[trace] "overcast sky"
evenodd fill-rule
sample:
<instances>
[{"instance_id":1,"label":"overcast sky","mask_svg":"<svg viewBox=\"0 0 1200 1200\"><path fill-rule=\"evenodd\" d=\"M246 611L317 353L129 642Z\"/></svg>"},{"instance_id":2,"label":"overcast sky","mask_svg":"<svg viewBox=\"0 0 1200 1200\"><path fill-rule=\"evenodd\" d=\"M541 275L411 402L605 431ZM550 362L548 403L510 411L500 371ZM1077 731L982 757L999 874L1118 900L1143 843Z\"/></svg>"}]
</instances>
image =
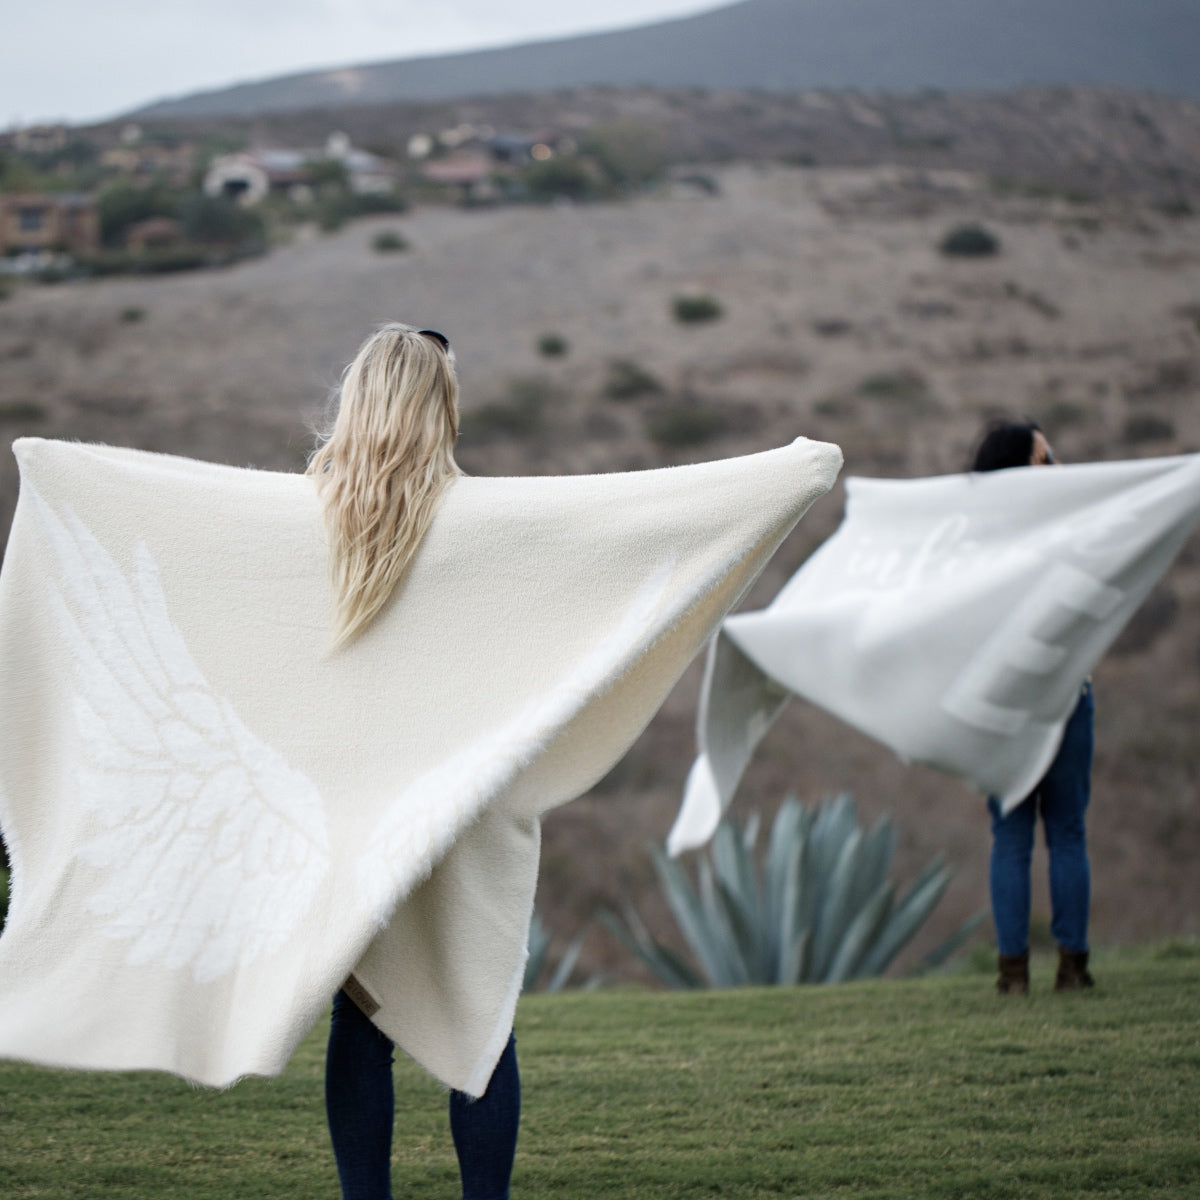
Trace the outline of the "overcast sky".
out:
<instances>
[{"instance_id":1,"label":"overcast sky","mask_svg":"<svg viewBox=\"0 0 1200 1200\"><path fill-rule=\"evenodd\" d=\"M608 0L604 5L555 0L175 0L19 0L6 8L0 41L0 128L53 120L82 123L104 119L157 99L303 70L502 45L647 23L722 6L722 0Z\"/></svg>"}]
</instances>

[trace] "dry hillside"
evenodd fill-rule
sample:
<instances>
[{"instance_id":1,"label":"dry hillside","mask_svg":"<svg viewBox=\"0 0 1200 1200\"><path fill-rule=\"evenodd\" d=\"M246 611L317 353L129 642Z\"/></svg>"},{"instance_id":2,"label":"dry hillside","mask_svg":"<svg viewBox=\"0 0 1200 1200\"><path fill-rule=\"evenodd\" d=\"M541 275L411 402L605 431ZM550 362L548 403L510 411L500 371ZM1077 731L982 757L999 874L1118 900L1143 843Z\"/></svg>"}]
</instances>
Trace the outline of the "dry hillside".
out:
<instances>
[{"instance_id":1,"label":"dry hillside","mask_svg":"<svg viewBox=\"0 0 1200 1200\"><path fill-rule=\"evenodd\" d=\"M0 304L0 420L7 438L25 434L99 439L234 462L295 469L310 445L306 430L356 344L375 323L396 316L447 330L458 350L467 416L461 460L474 473L609 471L746 452L805 434L841 443L850 473L908 476L961 469L985 416L1002 411L1036 414L1066 459L1113 458L1200 450L1200 222L1124 201L1118 207L1000 194L971 173L857 168L713 167L717 195L681 188L624 205L464 211L432 207L305 238L229 270L165 278L21 287ZM1200 713L1200 542L1194 541L1097 674L1098 756L1092 820L1097 942L1200 932L1197 717ZM900 763L824 715L795 703L766 742L739 800L739 810L772 809L788 789L808 800L845 788L869 817L891 811L901 829L901 869L908 875L941 850L958 870L929 935L985 905L986 822L982 804L954 781ZM599 905L632 896L655 927L668 929L643 848L667 831L690 759L697 670L693 667L625 761L591 795L551 816L546 829L541 909L560 938L574 932ZM760 606L839 520L841 495L822 501L785 545L748 602ZM954 261L936 251L943 234L963 222L983 222L1001 241L994 258ZM689 325L672 317L674 297L701 294L720 302L722 317ZM626 968L606 933L589 934L587 962L616 974ZM371 238L383 229L399 229L411 246L406 253L374 253ZM5 525L17 485L8 458L0 467ZM540 354L538 338L555 332L568 344L561 357Z\"/></svg>"}]
</instances>

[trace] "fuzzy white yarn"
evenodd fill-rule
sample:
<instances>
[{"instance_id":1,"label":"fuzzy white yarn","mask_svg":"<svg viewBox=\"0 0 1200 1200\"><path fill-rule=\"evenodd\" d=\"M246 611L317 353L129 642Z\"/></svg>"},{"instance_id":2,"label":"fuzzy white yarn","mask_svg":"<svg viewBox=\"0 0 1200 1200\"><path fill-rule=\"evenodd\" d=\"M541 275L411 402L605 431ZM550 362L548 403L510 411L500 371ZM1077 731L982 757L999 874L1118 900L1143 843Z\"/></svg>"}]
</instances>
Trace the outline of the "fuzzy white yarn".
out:
<instances>
[{"instance_id":1,"label":"fuzzy white yarn","mask_svg":"<svg viewBox=\"0 0 1200 1200\"><path fill-rule=\"evenodd\" d=\"M17 444L23 487L0 583L0 821L14 867L10 919L0 943L0 1055L85 1068L160 1068L218 1086L250 1073L274 1075L351 971L379 1026L441 1081L473 1094L485 1085L513 1018L536 877L539 813L588 789L632 743L681 672L811 502L830 488L842 461L836 447L805 441L747 458L666 470L584 478L460 479L449 490L397 594L361 639L331 652L331 597L323 525L310 479L116 449L27 439Z\"/></svg>"}]
</instances>

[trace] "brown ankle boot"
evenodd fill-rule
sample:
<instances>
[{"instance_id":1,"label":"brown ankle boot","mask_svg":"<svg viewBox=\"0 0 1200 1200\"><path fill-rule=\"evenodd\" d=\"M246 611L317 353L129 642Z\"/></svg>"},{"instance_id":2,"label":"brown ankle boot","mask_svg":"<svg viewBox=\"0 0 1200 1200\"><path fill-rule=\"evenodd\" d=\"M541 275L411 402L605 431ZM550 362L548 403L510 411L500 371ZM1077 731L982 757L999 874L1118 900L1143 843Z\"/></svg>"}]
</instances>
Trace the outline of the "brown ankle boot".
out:
<instances>
[{"instance_id":1,"label":"brown ankle boot","mask_svg":"<svg viewBox=\"0 0 1200 1200\"><path fill-rule=\"evenodd\" d=\"M996 984L997 993L1004 995L1027 995L1029 990L1028 952L1018 956L999 955L998 960L999 975Z\"/></svg>"},{"instance_id":2,"label":"brown ankle boot","mask_svg":"<svg viewBox=\"0 0 1200 1200\"><path fill-rule=\"evenodd\" d=\"M1094 980L1088 970L1088 952L1071 952L1059 946L1059 963L1055 983L1055 991L1077 990L1094 987Z\"/></svg>"}]
</instances>

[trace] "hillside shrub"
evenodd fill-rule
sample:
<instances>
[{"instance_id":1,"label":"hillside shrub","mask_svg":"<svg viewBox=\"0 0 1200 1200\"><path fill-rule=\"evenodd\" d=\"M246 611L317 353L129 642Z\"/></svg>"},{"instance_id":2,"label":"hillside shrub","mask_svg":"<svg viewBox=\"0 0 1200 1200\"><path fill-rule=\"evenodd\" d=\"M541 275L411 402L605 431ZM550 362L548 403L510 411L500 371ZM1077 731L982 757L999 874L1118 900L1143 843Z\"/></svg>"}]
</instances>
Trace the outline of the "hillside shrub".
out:
<instances>
[{"instance_id":1,"label":"hillside shrub","mask_svg":"<svg viewBox=\"0 0 1200 1200\"><path fill-rule=\"evenodd\" d=\"M718 437L725 432L727 424L724 414L716 410L689 400L666 405L648 414L645 421L646 434L658 446L664 448L682 448L702 445Z\"/></svg>"},{"instance_id":2,"label":"hillside shrub","mask_svg":"<svg viewBox=\"0 0 1200 1200\"><path fill-rule=\"evenodd\" d=\"M879 372L866 377L859 383L857 391L860 396L885 404L892 408L911 414L935 412L940 407L936 398L930 391L925 377L907 368L894 371Z\"/></svg>"},{"instance_id":3,"label":"hillside shrub","mask_svg":"<svg viewBox=\"0 0 1200 1200\"><path fill-rule=\"evenodd\" d=\"M721 189L718 180L712 175L705 173L689 173L673 176L673 182L678 185L691 188L713 198L721 194Z\"/></svg>"},{"instance_id":4,"label":"hillside shrub","mask_svg":"<svg viewBox=\"0 0 1200 1200\"><path fill-rule=\"evenodd\" d=\"M596 174L576 156L557 156L552 158L530 164L523 172L521 177L531 200L545 202L561 199L580 201L591 199L600 194Z\"/></svg>"},{"instance_id":5,"label":"hillside shrub","mask_svg":"<svg viewBox=\"0 0 1200 1200\"><path fill-rule=\"evenodd\" d=\"M1174 315L1178 316L1191 323L1198 333L1200 330L1200 303L1188 303L1177 307L1173 310Z\"/></svg>"},{"instance_id":6,"label":"hillside shrub","mask_svg":"<svg viewBox=\"0 0 1200 1200\"><path fill-rule=\"evenodd\" d=\"M266 247L266 225L260 214L225 197L212 197L198 192L187 196L179 202L174 215L181 221L185 240L199 245L259 251Z\"/></svg>"},{"instance_id":7,"label":"hillside shrub","mask_svg":"<svg viewBox=\"0 0 1200 1200\"><path fill-rule=\"evenodd\" d=\"M974 258L996 256L1000 250L1000 242L998 237L979 224L969 224L960 226L950 231L939 244L939 250L944 256Z\"/></svg>"},{"instance_id":8,"label":"hillside shrub","mask_svg":"<svg viewBox=\"0 0 1200 1200\"><path fill-rule=\"evenodd\" d=\"M853 331L853 326L851 322L844 318L831 317L814 319L810 323L814 333L821 337L832 338L845 336Z\"/></svg>"},{"instance_id":9,"label":"hillside shrub","mask_svg":"<svg viewBox=\"0 0 1200 1200\"><path fill-rule=\"evenodd\" d=\"M1140 376L1126 385L1123 390L1126 399L1132 402L1141 402L1191 391L1197 382L1197 369L1189 358L1178 358L1157 362L1141 372Z\"/></svg>"},{"instance_id":10,"label":"hillside shrub","mask_svg":"<svg viewBox=\"0 0 1200 1200\"><path fill-rule=\"evenodd\" d=\"M775 816L761 869L754 862L759 820L754 814L743 828L729 818L721 822L710 848L698 857L696 883L681 864L655 849L653 857L663 896L695 960L695 966L650 936L631 905L621 919L611 912L600 914L604 925L666 985L678 988L838 982L881 974L927 919L947 886L951 873L936 857L897 903L895 883L888 879L897 837L887 816L868 833L858 826L851 798L843 794L808 810L790 796ZM962 946L982 921L982 912L962 925L925 960L927 969L941 964Z\"/></svg>"},{"instance_id":11,"label":"hillside shrub","mask_svg":"<svg viewBox=\"0 0 1200 1200\"><path fill-rule=\"evenodd\" d=\"M1077 426L1083 423L1087 416L1087 411L1083 405L1069 400L1056 400L1043 410L1042 417L1044 423L1047 428L1055 431Z\"/></svg>"},{"instance_id":12,"label":"hillside shrub","mask_svg":"<svg viewBox=\"0 0 1200 1200\"><path fill-rule=\"evenodd\" d=\"M233 255L220 255L203 246L182 244L178 246L135 252L116 250L81 257L77 260L79 268L86 274L97 277L128 274L159 274L198 269L216 265L223 265L233 260Z\"/></svg>"},{"instance_id":13,"label":"hillside shrub","mask_svg":"<svg viewBox=\"0 0 1200 1200\"><path fill-rule=\"evenodd\" d=\"M611 120L594 126L581 141L580 152L594 161L612 186L621 191L640 189L661 177L669 161L667 134L661 127L637 118L630 117Z\"/></svg>"},{"instance_id":14,"label":"hillside shrub","mask_svg":"<svg viewBox=\"0 0 1200 1200\"><path fill-rule=\"evenodd\" d=\"M410 206L407 198L396 193L382 192L369 192L353 195L351 207L355 215L376 215L405 213Z\"/></svg>"},{"instance_id":15,"label":"hillside shrub","mask_svg":"<svg viewBox=\"0 0 1200 1200\"><path fill-rule=\"evenodd\" d=\"M141 186L120 180L104 188L98 194L96 203L102 246L115 249L124 245L127 230L137 222L156 217L176 218L184 196L182 192L159 183Z\"/></svg>"},{"instance_id":16,"label":"hillside shrub","mask_svg":"<svg viewBox=\"0 0 1200 1200\"><path fill-rule=\"evenodd\" d=\"M123 324L132 324L140 322L144 319L146 314L143 308L136 306L129 306L122 309L119 315L119 321Z\"/></svg>"},{"instance_id":17,"label":"hillside shrub","mask_svg":"<svg viewBox=\"0 0 1200 1200\"><path fill-rule=\"evenodd\" d=\"M659 380L651 373L632 360L621 359L610 361L603 388L604 395L611 399L621 401L662 393L664 389Z\"/></svg>"},{"instance_id":18,"label":"hillside shrub","mask_svg":"<svg viewBox=\"0 0 1200 1200\"><path fill-rule=\"evenodd\" d=\"M819 399L814 403L813 410L816 415L828 419L846 419L855 416L857 412L857 407L853 398L840 394L832 394Z\"/></svg>"},{"instance_id":19,"label":"hillside shrub","mask_svg":"<svg viewBox=\"0 0 1200 1200\"><path fill-rule=\"evenodd\" d=\"M0 421L15 421L24 422L45 420L47 412L43 405L35 401L25 400L12 400L0 402Z\"/></svg>"},{"instance_id":20,"label":"hillside shrub","mask_svg":"<svg viewBox=\"0 0 1200 1200\"><path fill-rule=\"evenodd\" d=\"M692 324L708 322L721 318L725 314L722 306L713 296L706 294L677 295L672 302L672 313L676 321L683 324Z\"/></svg>"},{"instance_id":21,"label":"hillside shrub","mask_svg":"<svg viewBox=\"0 0 1200 1200\"><path fill-rule=\"evenodd\" d=\"M308 160L304 165L304 174L310 186L319 190L348 190L350 174L348 167L339 159L322 157Z\"/></svg>"},{"instance_id":22,"label":"hillside shrub","mask_svg":"<svg viewBox=\"0 0 1200 1200\"><path fill-rule=\"evenodd\" d=\"M290 207L283 214L304 219L315 219L320 229L325 232L333 232L344 226L348 221L364 216L404 213L410 205L405 197L392 193L366 193L360 194L341 189L326 189L318 193L318 199L313 206L296 210Z\"/></svg>"},{"instance_id":23,"label":"hillside shrub","mask_svg":"<svg viewBox=\"0 0 1200 1200\"><path fill-rule=\"evenodd\" d=\"M504 400L493 402L463 414L462 431L464 440L487 441L500 437L527 438L542 430L546 407L560 396L557 389L546 380L538 377L524 377L510 381Z\"/></svg>"},{"instance_id":24,"label":"hillside shrub","mask_svg":"<svg viewBox=\"0 0 1200 1200\"><path fill-rule=\"evenodd\" d=\"M409 241L396 231L389 230L377 233L372 240L372 249L378 253L394 253L406 251L409 247Z\"/></svg>"},{"instance_id":25,"label":"hillside shrub","mask_svg":"<svg viewBox=\"0 0 1200 1200\"><path fill-rule=\"evenodd\" d=\"M40 268L34 273L33 278L39 283L52 285L77 279L83 273L77 263L70 260L65 260Z\"/></svg>"},{"instance_id":26,"label":"hillside shrub","mask_svg":"<svg viewBox=\"0 0 1200 1200\"><path fill-rule=\"evenodd\" d=\"M1132 445L1173 439L1176 434L1176 428L1170 420L1153 414L1139 413L1130 416L1126 421L1123 428L1123 438L1126 443Z\"/></svg>"},{"instance_id":27,"label":"hillside shrub","mask_svg":"<svg viewBox=\"0 0 1200 1200\"><path fill-rule=\"evenodd\" d=\"M560 334L549 332L540 336L537 342L537 350L541 356L549 358L563 357L567 354L569 347L567 340Z\"/></svg>"},{"instance_id":28,"label":"hillside shrub","mask_svg":"<svg viewBox=\"0 0 1200 1200\"><path fill-rule=\"evenodd\" d=\"M315 206L316 223L322 232L335 232L343 227L354 214L349 194L339 193L322 199Z\"/></svg>"},{"instance_id":29,"label":"hillside shrub","mask_svg":"<svg viewBox=\"0 0 1200 1200\"><path fill-rule=\"evenodd\" d=\"M196 253L196 247L219 249L236 254L259 253L266 249L266 225L261 215L226 198L208 196L200 192L183 192L158 183L142 187L121 181L103 189L96 200L100 223L102 252L89 258L91 274L104 274L124 272L119 260L108 255L123 253L127 235L132 226L151 218L166 217L180 222L184 241L180 246L163 247L131 257L150 264L146 269L188 269L173 263Z\"/></svg>"}]
</instances>

